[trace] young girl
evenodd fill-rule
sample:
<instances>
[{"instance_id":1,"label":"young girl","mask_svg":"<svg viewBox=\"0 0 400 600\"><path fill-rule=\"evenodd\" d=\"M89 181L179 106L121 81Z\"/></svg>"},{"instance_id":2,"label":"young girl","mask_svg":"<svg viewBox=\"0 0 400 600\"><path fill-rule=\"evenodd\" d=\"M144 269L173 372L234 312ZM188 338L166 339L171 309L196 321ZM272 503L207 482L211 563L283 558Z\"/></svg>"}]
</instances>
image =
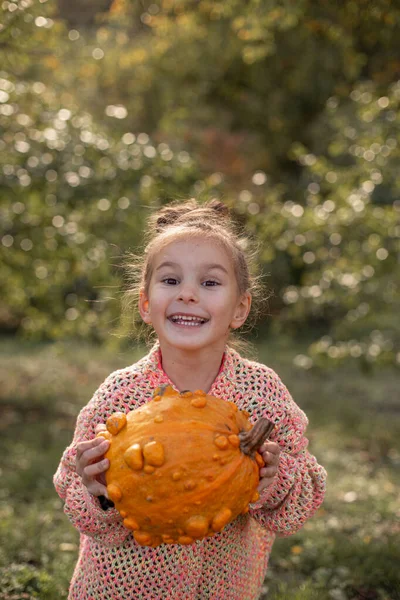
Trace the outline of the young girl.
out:
<instances>
[{"instance_id":1,"label":"young girl","mask_svg":"<svg viewBox=\"0 0 400 600\"><path fill-rule=\"evenodd\" d=\"M304 436L308 421L275 372L262 364L244 359L228 344L231 332L245 323L251 307L253 282L241 237L236 234L225 206L215 201L202 206L193 201L164 207L150 221L150 241L145 251L141 274L138 303L141 319L155 330L157 341L149 354L134 364L111 374L100 387L79 415L73 442L66 450L54 479L57 492L65 502L65 512L81 534L80 552L70 588L69 600L254 600L259 597L275 535L292 535L316 512L324 497L326 473L307 449L308 441ZM155 548L139 546L114 507L106 498L105 475L109 462L103 458L110 442L95 436L113 412L134 410L150 400L154 389L161 384L169 384L179 391L201 389L212 395L235 402L238 408L249 411L252 423L264 416L275 423L275 428L270 441L264 442L260 449L265 465L260 472L259 497L248 513L237 518L219 533L189 545L165 544Z\"/></svg>"}]
</instances>

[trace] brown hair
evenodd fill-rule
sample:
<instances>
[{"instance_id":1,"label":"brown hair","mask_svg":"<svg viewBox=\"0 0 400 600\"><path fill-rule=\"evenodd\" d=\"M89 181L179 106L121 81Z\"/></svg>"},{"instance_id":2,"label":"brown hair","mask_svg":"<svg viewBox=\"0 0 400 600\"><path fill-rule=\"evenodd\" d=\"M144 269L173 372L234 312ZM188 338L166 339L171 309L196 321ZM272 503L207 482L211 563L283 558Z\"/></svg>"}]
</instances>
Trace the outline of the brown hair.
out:
<instances>
[{"instance_id":1,"label":"brown hair","mask_svg":"<svg viewBox=\"0 0 400 600\"><path fill-rule=\"evenodd\" d=\"M250 292L252 296L251 321L254 321L261 311L262 299L266 301L268 296L260 281L261 277L257 273L256 261L257 249L254 243L239 227L233 220L227 206L218 200L213 200L200 205L194 198L186 201L175 201L166 205L149 217L145 238L145 247L143 256L129 253L125 256L124 265L128 285L123 297L123 311L132 323L132 313L138 317L138 300L141 289L147 292L152 274L154 256L165 246L178 239L201 236L216 241L225 249L232 260L237 281L239 294ZM144 330L149 331L140 318L134 320L136 333L140 335ZM239 343L235 336L234 346L242 350L248 349L247 344ZM246 329L252 326L247 321Z\"/></svg>"}]
</instances>

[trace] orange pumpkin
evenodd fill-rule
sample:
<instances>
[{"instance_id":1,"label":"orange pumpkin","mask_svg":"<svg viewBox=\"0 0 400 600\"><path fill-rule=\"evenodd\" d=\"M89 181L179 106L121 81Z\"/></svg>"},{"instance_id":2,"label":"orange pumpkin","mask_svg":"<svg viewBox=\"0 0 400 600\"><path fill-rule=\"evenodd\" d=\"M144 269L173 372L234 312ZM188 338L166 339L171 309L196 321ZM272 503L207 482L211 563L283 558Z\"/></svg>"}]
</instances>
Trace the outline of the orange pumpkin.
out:
<instances>
[{"instance_id":1,"label":"orange pumpkin","mask_svg":"<svg viewBox=\"0 0 400 600\"><path fill-rule=\"evenodd\" d=\"M106 455L110 462L106 477L108 495L123 518L124 525L129 528L140 545L156 546L162 543L189 544L220 531L240 514L247 513L250 503L258 499L259 468L264 464L261 455L255 451L266 437L273 426L267 419L261 419L253 429L246 412L238 410L235 404L207 395L202 391L178 393L171 386L156 388L152 401L129 414L113 413L106 422L107 430L99 434L112 442Z\"/></svg>"}]
</instances>

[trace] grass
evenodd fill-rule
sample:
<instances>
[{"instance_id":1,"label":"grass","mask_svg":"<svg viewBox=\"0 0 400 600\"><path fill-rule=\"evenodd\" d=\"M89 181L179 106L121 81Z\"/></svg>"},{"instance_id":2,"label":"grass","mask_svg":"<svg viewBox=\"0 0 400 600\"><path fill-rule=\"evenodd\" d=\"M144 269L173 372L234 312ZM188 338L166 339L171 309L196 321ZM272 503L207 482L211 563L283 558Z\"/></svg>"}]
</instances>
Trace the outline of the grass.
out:
<instances>
[{"instance_id":1,"label":"grass","mask_svg":"<svg viewBox=\"0 0 400 600\"><path fill-rule=\"evenodd\" d=\"M298 534L275 541L262 597L274 600L400 600L399 486L400 444L399 406L395 401L399 386L399 372L387 369L365 375L350 364L331 371L299 371L292 362L295 355L304 351L304 346L285 340L271 340L258 345L258 358L277 371L309 418L310 449L327 469L329 475L327 496L323 506ZM0 451L2 456L0 502L0 600L34 599L61 600L66 598L68 585L77 556L78 535L63 514L61 502L53 489L52 478L64 449L70 441L77 413L108 374L137 360L145 351L115 351L78 344L30 344L3 338L0 342L0 403L2 414L0 422Z\"/></svg>"}]
</instances>

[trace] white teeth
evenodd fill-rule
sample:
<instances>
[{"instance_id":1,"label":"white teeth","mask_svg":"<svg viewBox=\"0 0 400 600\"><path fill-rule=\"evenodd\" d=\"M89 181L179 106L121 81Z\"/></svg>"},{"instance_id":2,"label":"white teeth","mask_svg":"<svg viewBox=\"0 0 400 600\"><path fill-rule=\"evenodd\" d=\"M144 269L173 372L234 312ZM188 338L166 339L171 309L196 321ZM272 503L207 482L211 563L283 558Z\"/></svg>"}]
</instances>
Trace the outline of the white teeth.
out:
<instances>
[{"instance_id":1,"label":"white teeth","mask_svg":"<svg viewBox=\"0 0 400 600\"><path fill-rule=\"evenodd\" d=\"M174 323L178 324L182 324L192 326L197 326L203 324L206 320L198 317L181 315L175 315L169 318Z\"/></svg>"}]
</instances>

